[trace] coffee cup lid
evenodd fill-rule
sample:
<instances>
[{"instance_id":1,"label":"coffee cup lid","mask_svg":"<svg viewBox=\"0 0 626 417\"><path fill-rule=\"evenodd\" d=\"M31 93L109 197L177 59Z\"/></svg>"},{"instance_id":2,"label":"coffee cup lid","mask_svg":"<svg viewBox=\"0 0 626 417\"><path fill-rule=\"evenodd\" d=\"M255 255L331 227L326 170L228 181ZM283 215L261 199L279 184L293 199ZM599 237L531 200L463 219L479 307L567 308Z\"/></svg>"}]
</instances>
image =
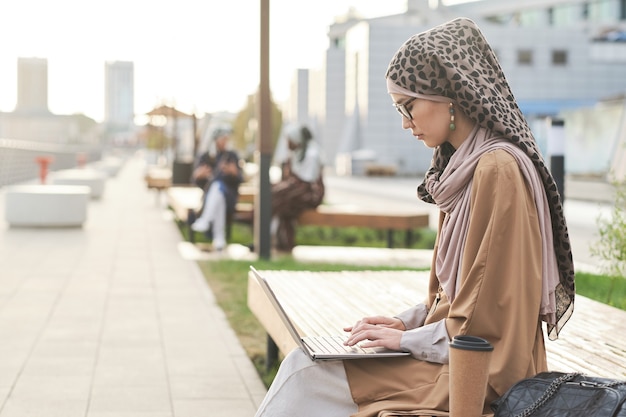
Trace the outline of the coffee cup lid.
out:
<instances>
[{"instance_id":1,"label":"coffee cup lid","mask_svg":"<svg viewBox=\"0 0 626 417\"><path fill-rule=\"evenodd\" d=\"M464 335L459 335L454 337L450 343L450 347L467 350L480 351L492 351L493 347L488 341L482 338L474 336Z\"/></svg>"}]
</instances>

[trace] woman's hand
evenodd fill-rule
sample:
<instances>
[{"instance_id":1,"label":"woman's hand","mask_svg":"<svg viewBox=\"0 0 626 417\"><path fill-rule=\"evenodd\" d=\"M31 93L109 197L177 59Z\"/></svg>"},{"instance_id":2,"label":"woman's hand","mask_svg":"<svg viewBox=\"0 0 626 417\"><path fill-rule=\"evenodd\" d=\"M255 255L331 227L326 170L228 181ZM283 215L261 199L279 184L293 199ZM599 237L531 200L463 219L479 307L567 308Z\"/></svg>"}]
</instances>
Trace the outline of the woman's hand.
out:
<instances>
[{"instance_id":1,"label":"woman's hand","mask_svg":"<svg viewBox=\"0 0 626 417\"><path fill-rule=\"evenodd\" d=\"M352 333L344 343L346 346L352 346L367 339L367 341L360 344L360 346L365 348L372 347L384 347L393 350L399 351L402 334L405 329L403 322L397 318L393 318L380 316L366 317L358 321L354 326L344 328L344 331Z\"/></svg>"}]
</instances>

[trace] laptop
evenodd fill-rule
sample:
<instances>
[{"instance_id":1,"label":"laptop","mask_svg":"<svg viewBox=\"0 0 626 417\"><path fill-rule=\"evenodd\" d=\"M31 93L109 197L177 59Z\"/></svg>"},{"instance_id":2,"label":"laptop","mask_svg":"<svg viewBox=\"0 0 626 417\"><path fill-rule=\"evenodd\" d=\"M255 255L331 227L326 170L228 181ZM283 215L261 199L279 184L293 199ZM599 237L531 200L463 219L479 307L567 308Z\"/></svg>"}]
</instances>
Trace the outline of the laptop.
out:
<instances>
[{"instance_id":1,"label":"laptop","mask_svg":"<svg viewBox=\"0 0 626 417\"><path fill-rule=\"evenodd\" d=\"M353 346L346 346L342 344L348 337L347 333L334 336L301 336L295 326L286 313L268 282L252 265L250 268L256 280L268 297L293 339L312 360L333 360L356 359L389 357L408 356L410 352L404 352L391 350L384 348L362 348L357 345Z\"/></svg>"}]
</instances>

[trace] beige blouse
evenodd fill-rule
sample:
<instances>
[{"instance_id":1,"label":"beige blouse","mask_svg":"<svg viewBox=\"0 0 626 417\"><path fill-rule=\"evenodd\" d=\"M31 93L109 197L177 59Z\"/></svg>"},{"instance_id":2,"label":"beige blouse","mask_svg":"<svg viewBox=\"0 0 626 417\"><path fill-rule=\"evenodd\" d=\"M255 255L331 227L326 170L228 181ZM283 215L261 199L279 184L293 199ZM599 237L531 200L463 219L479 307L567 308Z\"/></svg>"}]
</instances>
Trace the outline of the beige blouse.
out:
<instances>
[{"instance_id":1,"label":"beige blouse","mask_svg":"<svg viewBox=\"0 0 626 417\"><path fill-rule=\"evenodd\" d=\"M408 348L414 355L401 358L348 361L344 363L354 401L359 407L358 417L385 415L393 415L393 411L409 412L401 415L448 415L448 365L440 350L448 342L433 336L432 328L446 327L448 339L458 334L468 334L482 337L490 341L494 347L489 373L488 389L484 412L490 414L489 405L517 381L548 369L539 310L542 292L541 244L536 207L533 198L513 157L503 150L483 154L476 169L472 186L470 224L462 259L460 288L453 303L449 303L439 286L439 281L432 268L429 295L424 307L429 310L422 325L410 331L409 339L419 344ZM421 321L414 310L412 318Z\"/></svg>"}]
</instances>

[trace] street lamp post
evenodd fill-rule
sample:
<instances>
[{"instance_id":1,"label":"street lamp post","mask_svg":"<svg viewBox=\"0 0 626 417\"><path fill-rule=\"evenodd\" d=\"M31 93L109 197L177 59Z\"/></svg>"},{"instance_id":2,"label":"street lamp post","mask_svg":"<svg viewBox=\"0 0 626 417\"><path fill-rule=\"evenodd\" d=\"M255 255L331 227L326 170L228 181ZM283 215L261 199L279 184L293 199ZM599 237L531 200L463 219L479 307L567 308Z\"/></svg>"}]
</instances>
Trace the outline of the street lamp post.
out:
<instances>
[{"instance_id":1,"label":"street lamp post","mask_svg":"<svg viewBox=\"0 0 626 417\"><path fill-rule=\"evenodd\" d=\"M269 259L271 254L271 238L270 233L271 211L271 192L269 174L272 154L271 127L271 104L269 74L269 22L270 0L260 0L260 79L258 107L259 125L259 133L257 137L257 158L259 165L259 190L255 197L255 217L254 221L255 247L260 258Z\"/></svg>"},{"instance_id":2,"label":"street lamp post","mask_svg":"<svg viewBox=\"0 0 626 417\"><path fill-rule=\"evenodd\" d=\"M548 138L548 153L550 160L550 169L554 178L557 188L561 196L562 201L565 201L565 132L564 121L561 119L550 119L550 128Z\"/></svg>"}]
</instances>

